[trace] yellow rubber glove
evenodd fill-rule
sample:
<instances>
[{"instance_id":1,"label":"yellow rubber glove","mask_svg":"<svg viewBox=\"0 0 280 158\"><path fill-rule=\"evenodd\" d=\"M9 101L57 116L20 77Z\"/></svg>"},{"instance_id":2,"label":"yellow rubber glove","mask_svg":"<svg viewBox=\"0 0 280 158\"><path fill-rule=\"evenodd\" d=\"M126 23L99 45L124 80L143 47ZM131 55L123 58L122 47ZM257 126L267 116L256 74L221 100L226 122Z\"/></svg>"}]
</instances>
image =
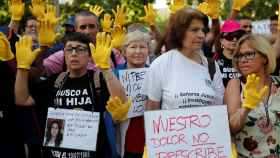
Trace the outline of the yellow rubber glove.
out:
<instances>
[{"instance_id":1,"label":"yellow rubber glove","mask_svg":"<svg viewBox=\"0 0 280 158\"><path fill-rule=\"evenodd\" d=\"M245 87L243 91L243 95L244 99L243 100L242 107L244 107L250 109L255 109L262 100L264 96L268 90L268 86L264 86L261 90L258 90L259 82L260 82L260 78L255 75L256 74L252 74L247 76L247 81Z\"/></svg>"},{"instance_id":2,"label":"yellow rubber glove","mask_svg":"<svg viewBox=\"0 0 280 158\"><path fill-rule=\"evenodd\" d=\"M39 22L38 36L39 40L40 46L44 46L51 47L55 41L55 40L57 36L57 34L55 32L55 27L57 27L48 20L43 20Z\"/></svg>"},{"instance_id":3,"label":"yellow rubber glove","mask_svg":"<svg viewBox=\"0 0 280 158\"><path fill-rule=\"evenodd\" d=\"M153 4L148 3L150 4L144 6L145 14L146 14L145 16L140 18L140 20L145 22L151 26L155 26L156 18L156 12L152 5Z\"/></svg>"},{"instance_id":4,"label":"yellow rubber glove","mask_svg":"<svg viewBox=\"0 0 280 158\"><path fill-rule=\"evenodd\" d=\"M0 61L8 61L14 58L14 55L12 51L11 50L10 44L8 40L4 34L0 32Z\"/></svg>"},{"instance_id":5,"label":"yellow rubber glove","mask_svg":"<svg viewBox=\"0 0 280 158\"><path fill-rule=\"evenodd\" d=\"M92 58L95 62L96 66L97 67L101 69L105 70L110 68L110 58L112 47L111 40L111 36L105 32L98 32L96 38L96 42L95 46L91 43L90 42L91 55L92 53Z\"/></svg>"},{"instance_id":6,"label":"yellow rubber glove","mask_svg":"<svg viewBox=\"0 0 280 158\"><path fill-rule=\"evenodd\" d=\"M115 18L114 25L114 27L121 27L126 24L127 20L126 22L126 14L127 14L124 6L122 4L121 8L118 4L117 9L117 11L112 10Z\"/></svg>"},{"instance_id":7,"label":"yellow rubber glove","mask_svg":"<svg viewBox=\"0 0 280 158\"><path fill-rule=\"evenodd\" d=\"M239 11L243 8L251 1L253 0L233 0L233 3L232 8L235 10Z\"/></svg>"},{"instance_id":8,"label":"yellow rubber glove","mask_svg":"<svg viewBox=\"0 0 280 158\"><path fill-rule=\"evenodd\" d=\"M112 47L115 48L119 48L121 47L124 40L126 34L126 30L125 28L115 27L114 29L113 27L112 36Z\"/></svg>"},{"instance_id":9,"label":"yellow rubber glove","mask_svg":"<svg viewBox=\"0 0 280 158\"><path fill-rule=\"evenodd\" d=\"M186 4L185 0L173 0L173 4L172 2L169 6L169 8L172 14L174 14L179 10L184 7L188 5Z\"/></svg>"},{"instance_id":10,"label":"yellow rubber glove","mask_svg":"<svg viewBox=\"0 0 280 158\"><path fill-rule=\"evenodd\" d=\"M113 120L118 121L123 121L127 119L127 114L130 108L132 103L131 100L129 100L125 103L122 103L122 102L119 97L113 97L115 98L110 98L108 102L107 100L107 104L106 108L107 110L111 115L113 119Z\"/></svg>"},{"instance_id":11,"label":"yellow rubber glove","mask_svg":"<svg viewBox=\"0 0 280 158\"><path fill-rule=\"evenodd\" d=\"M31 65L41 50L39 48L34 51L31 50L32 46L32 37L30 36L24 36L17 42L16 43L16 52L17 68L28 69L30 69Z\"/></svg>"},{"instance_id":12,"label":"yellow rubber glove","mask_svg":"<svg viewBox=\"0 0 280 158\"><path fill-rule=\"evenodd\" d=\"M25 3L22 3L22 0L11 0L9 4L9 10L12 16L11 19L14 21L20 21L24 13L25 5Z\"/></svg>"},{"instance_id":13,"label":"yellow rubber glove","mask_svg":"<svg viewBox=\"0 0 280 158\"><path fill-rule=\"evenodd\" d=\"M238 156L236 146L234 143L231 143L231 147L232 151L231 158L238 158Z\"/></svg>"},{"instance_id":14,"label":"yellow rubber glove","mask_svg":"<svg viewBox=\"0 0 280 158\"><path fill-rule=\"evenodd\" d=\"M57 25L59 20L60 19L56 17L56 7L53 5L48 4L46 7L46 13L45 11L43 19L37 19L40 21L48 21L53 25Z\"/></svg>"},{"instance_id":15,"label":"yellow rubber glove","mask_svg":"<svg viewBox=\"0 0 280 158\"><path fill-rule=\"evenodd\" d=\"M33 16L34 16L38 19L40 19L44 18L45 10L45 5L44 1L40 0L32 0L32 7L30 4L29 9Z\"/></svg>"},{"instance_id":16,"label":"yellow rubber glove","mask_svg":"<svg viewBox=\"0 0 280 158\"><path fill-rule=\"evenodd\" d=\"M90 6L90 12L94 13L98 18L104 10L101 6L97 5L93 5L95 6Z\"/></svg>"},{"instance_id":17,"label":"yellow rubber glove","mask_svg":"<svg viewBox=\"0 0 280 158\"><path fill-rule=\"evenodd\" d=\"M104 18L101 22L102 27L104 32L106 32L110 33L111 31L111 27L114 20L115 19L111 19L111 15L110 14L106 14L105 13Z\"/></svg>"},{"instance_id":18,"label":"yellow rubber glove","mask_svg":"<svg viewBox=\"0 0 280 158\"><path fill-rule=\"evenodd\" d=\"M201 12L210 17L213 19L218 19L219 15L219 8L220 4L219 0L207 0L204 2L199 4L197 8L197 10L201 11Z\"/></svg>"},{"instance_id":19,"label":"yellow rubber glove","mask_svg":"<svg viewBox=\"0 0 280 158\"><path fill-rule=\"evenodd\" d=\"M144 146L144 152L142 158L148 158L148 155L146 146Z\"/></svg>"}]
</instances>

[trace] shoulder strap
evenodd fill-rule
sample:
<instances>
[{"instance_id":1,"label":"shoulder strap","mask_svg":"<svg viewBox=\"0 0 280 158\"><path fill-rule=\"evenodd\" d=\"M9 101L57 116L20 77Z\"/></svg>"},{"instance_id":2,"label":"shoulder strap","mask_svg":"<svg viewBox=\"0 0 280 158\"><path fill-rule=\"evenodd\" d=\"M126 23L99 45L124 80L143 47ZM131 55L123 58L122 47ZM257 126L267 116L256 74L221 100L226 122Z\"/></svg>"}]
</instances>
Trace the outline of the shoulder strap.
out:
<instances>
[{"instance_id":1,"label":"shoulder strap","mask_svg":"<svg viewBox=\"0 0 280 158\"><path fill-rule=\"evenodd\" d=\"M211 58L207 58L208 64L208 70L210 75L211 81L213 80L214 76L214 75L216 71L215 61Z\"/></svg>"},{"instance_id":2,"label":"shoulder strap","mask_svg":"<svg viewBox=\"0 0 280 158\"><path fill-rule=\"evenodd\" d=\"M54 86L56 88L60 88L63 83L63 81L66 75L66 72L63 72L59 74L55 81Z\"/></svg>"},{"instance_id":3,"label":"shoulder strap","mask_svg":"<svg viewBox=\"0 0 280 158\"><path fill-rule=\"evenodd\" d=\"M97 95L100 95L101 90L100 75L100 71L98 70L97 69L94 73L93 77L95 90Z\"/></svg>"},{"instance_id":4,"label":"shoulder strap","mask_svg":"<svg viewBox=\"0 0 280 158\"><path fill-rule=\"evenodd\" d=\"M115 55L115 54L112 50L111 55L111 59L114 66L115 69L117 67L117 63Z\"/></svg>"}]
</instances>

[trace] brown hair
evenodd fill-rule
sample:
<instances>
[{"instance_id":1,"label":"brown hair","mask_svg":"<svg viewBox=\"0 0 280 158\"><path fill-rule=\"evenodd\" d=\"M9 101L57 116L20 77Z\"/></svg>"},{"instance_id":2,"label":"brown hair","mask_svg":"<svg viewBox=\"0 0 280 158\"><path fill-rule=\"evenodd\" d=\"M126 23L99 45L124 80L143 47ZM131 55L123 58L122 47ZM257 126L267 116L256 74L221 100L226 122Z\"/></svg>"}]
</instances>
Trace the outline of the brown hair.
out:
<instances>
[{"instance_id":1,"label":"brown hair","mask_svg":"<svg viewBox=\"0 0 280 158\"><path fill-rule=\"evenodd\" d=\"M183 44L182 44L185 34L185 32L189 27L192 21L192 20L197 19L202 21L204 25L205 28L208 27L208 17L199 11L194 9L188 8L183 8L176 12L174 20L171 27L171 30L168 36L167 37L167 43L169 43L171 48L182 48L183 46Z\"/></svg>"}]
</instances>

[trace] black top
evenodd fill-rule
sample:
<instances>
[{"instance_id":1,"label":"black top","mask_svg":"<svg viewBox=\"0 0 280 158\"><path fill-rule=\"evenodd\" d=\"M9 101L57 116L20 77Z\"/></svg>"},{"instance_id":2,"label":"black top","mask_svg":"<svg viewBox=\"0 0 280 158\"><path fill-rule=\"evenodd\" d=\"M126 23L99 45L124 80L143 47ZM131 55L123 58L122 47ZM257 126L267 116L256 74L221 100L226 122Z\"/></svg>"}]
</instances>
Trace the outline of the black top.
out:
<instances>
[{"instance_id":1,"label":"black top","mask_svg":"<svg viewBox=\"0 0 280 158\"><path fill-rule=\"evenodd\" d=\"M105 128L105 124L103 118L103 113L105 110L106 101L109 99L109 93L107 89L106 83L101 73L100 76L100 81L101 89L100 94L95 92L95 89L92 71L88 71L85 75L79 78L70 78L67 74L61 89L54 88L56 77L52 77L47 80L43 81L40 88L32 95L36 103L44 104L42 101L45 101L47 107L55 107L67 109L73 109L77 108L82 109L88 111L100 112L100 121L98 134L97 147L97 151L95 152L85 151L70 149L57 148L49 147L45 147L44 152L44 156L48 158L68 158L75 157L84 158L101 157L105 157L110 154L107 136Z\"/></svg>"},{"instance_id":2,"label":"black top","mask_svg":"<svg viewBox=\"0 0 280 158\"><path fill-rule=\"evenodd\" d=\"M219 57L220 58L216 59L217 64L218 64L222 75L223 81L224 86L226 87L229 80L234 78L238 78L239 76L239 74L235 68L233 68L232 61L232 60L226 58L223 54L222 52L220 55L219 53Z\"/></svg>"}]
</instances>

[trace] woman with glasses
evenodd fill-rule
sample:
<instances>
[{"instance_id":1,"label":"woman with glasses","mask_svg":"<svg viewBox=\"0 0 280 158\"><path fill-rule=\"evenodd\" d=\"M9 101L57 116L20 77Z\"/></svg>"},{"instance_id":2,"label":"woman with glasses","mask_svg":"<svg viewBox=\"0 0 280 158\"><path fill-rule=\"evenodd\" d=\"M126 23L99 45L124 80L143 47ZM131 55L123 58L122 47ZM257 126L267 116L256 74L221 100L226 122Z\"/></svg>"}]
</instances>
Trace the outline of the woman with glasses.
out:
<instances>
[{"instance_id":1,"label":"woman with glasses","mask_svg":"<svg viewBox=\"0 0 280 158\"><path fill-rule=\"evenodd\" d=\"M244 158L278 158L280 153L280 111L279 97L279 85L274 84L269 74L274 71L276 61L275 60L275 54L274 50L267 40L258 35L253 35L249 34L241 38L237 46L236 53L233 59L233 65L242 76L238 79L234 79L230 80L226 89L224 100L228 107L230 128L235 142L237 146L239 157Z\"/></svg>"},{"instance_id":2,"label":"woman with glasses","mask_svg":"<svg viewBox=\"0 0 280 158\"><path fill-rule=\"evenodd\" d=\"M232 20L229 20L225 21L221 28L220 38L217 43L215 49L216 47L216 52L213 57L217 62L220 68L221 74L222 72L223 82L225 87L230 79L234 78L238 78L239 75L232 65L232 60L238 39L244 35L245 31L241 29L240 24L237 22Z\"/></svg>"}]
</instances>

